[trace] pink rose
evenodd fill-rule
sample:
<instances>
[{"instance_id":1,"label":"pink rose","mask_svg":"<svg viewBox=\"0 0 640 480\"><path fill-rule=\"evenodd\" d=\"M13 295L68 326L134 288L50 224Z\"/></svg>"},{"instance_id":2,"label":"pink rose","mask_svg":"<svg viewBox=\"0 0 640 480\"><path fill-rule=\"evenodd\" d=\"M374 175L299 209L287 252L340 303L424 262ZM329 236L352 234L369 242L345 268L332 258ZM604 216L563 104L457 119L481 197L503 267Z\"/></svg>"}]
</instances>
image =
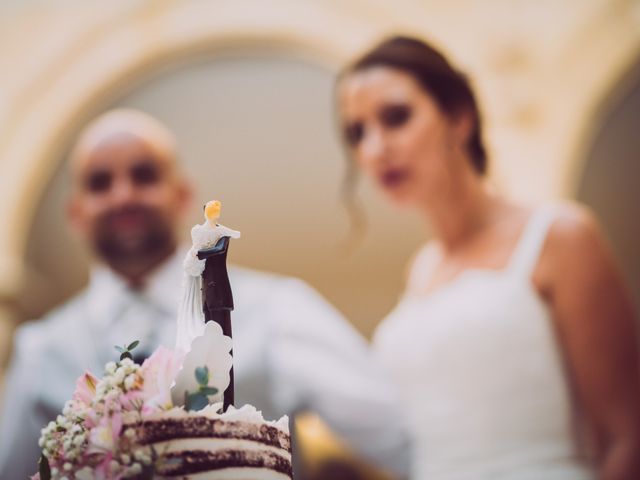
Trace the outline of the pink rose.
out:
<instances>
[{"instance_id":1,"label":"pink rose","mask_svg":"<svg viewBox=\"0 0 640 480\"><path fill-rule=\"evenodd\" d=\"M88 371L86 371L83 375L78 378L76 382L76 388L72 396L73 400L87 406L89 406L95 395L96 391L96 385L99 380Z\"/></svg>"},{"instance_id":2,"label":"pink rose","mask_svg":"<svg viewBox=\"0 0 640 480\"><path fill-rule=\"evenodd\" d=\"M112 478L110 464L113 459L113 452L108 452L103 458L101 462L97 465L93 472L94 476L94 480L107 480Z\"/></svg>"},{"instance_id":3,"label":"pink rose","mask_svg":"<svg viewBox=\"0 0 640 480\"><path fill-rule=\"evenodd\" d=\"M120 405L122 410L126 411L130 411L137 410L139 404L144 402L144 392L137 390L133 390L121 395L119 398Z\"/></svg>"},{"instance_id":4,"label":"pink rose","mask_svg":"<svg viewBox=\"0 0 640 480\"><path fill-rule=\"evenodd\" d=\"M182 366L183 356L161 345L150 357L145 360L141 367L141 374L144 380L143 385L143 413L148 414L159 410L168 409L173 406L171 399L171 390L178 372Z\"/></svg>"},{"instance_id":5,"label":"pink rose","mask_svg":"<svg viewBox=\"0 0 640 480\"><path fill-rule=\"evenodd\" d=\"M102 417L94 428L91 429L90 434L90 443L92 447L91 451L100 452L112 452L116 447L123 425L121 414L116 413L109 417Z\"/></svg>"}]
</instances>

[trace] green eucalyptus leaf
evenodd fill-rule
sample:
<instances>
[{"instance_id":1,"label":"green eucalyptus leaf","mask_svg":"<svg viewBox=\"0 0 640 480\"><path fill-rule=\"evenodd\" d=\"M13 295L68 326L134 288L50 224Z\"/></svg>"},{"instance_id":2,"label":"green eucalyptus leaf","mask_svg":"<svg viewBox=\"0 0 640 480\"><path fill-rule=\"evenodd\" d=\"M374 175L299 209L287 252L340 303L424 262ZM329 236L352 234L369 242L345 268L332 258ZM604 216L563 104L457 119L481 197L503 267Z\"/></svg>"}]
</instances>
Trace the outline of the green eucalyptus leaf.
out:
<instances>
[{"instance_id":1,"label":"green eucalyptus leaf","mask_svg":"<svg viewBox=\"0 0 640 480\"><path fill-rule=\"evenodd\" d=\"M195 370L195 377L199 385L203 386L207 386L207 385L209 381L209 371L207 366L203 366L205 367L197 367Z\"/></svg>"},{"instance_id":2,"label":"green eucalyptus leaf","mask_svg":"<svg viewBox=\"0 0 640 480\"><path fill-rule=\"evenodd\" d=\"M201 386L199 390L199 392L204 394L208 396L217 394L219 390L217 388L208 386Z\"/></svg>"},{"instance_id":3,"label":"green eucalyptus leaf","mask_svg":"<svg viewBox=\"0 0 640 480\"><path fill-rule=\"evenodd\" d=\"M140 343L139 340L136 340L127 346L127 350L131 351L132 350L136 348L139 344Z\"/></svg>"},{"instance_id":4,"label":"green eucalyptus leaf","mask_svg":"<svg viewBox=\"0 0 640 480\"><path fill-rule=\"evenodd\" d=\"M200 410L205 407L209 404L207 396L199 392L195 392L187 395L187 400L186 409L189 410L196 411Z\"/></svg>"},{"instance_id":5,"label":"green eucalyptus leaf","mask_svg":"<svg viewBox=\"0 0 640 480\"><path fill-rule=\"evenodd\" d=\"M50 480L51 478L51 472L49 463L47 458L43 453L40 458L38 463L40 480Z\"/></svg>"},{"instance_id":6,"label":"green eucalyptus leaf","mask_svg":"<svg viewBox=\"0 0 640 480\"><path fill-rule=\"evenodd\" d=\"M125 360L123 359L128 358L132 360L133 360L133 358L132 354L128 351L124 351L120 356L120 361Z\"/></svg>"}]
</instances>

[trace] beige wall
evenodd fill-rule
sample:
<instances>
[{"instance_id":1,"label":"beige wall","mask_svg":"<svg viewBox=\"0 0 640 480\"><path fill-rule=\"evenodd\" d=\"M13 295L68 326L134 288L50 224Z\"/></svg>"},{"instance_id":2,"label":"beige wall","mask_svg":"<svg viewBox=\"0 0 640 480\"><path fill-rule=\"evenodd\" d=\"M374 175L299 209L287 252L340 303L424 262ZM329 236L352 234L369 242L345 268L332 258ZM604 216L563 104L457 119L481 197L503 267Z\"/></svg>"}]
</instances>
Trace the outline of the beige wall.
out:
<instances>
[{"instance_id":1,"label":"beige wall","mask_svg":"<svg viewBox=\"0 0 640 480\"><path fill-rule=\"evenodd\" d=\"M492 181L498 188L529 201L574 196L590 139L598 123L597 109L640 51L640 8L636 1L576 0L531 2L504 0L409 1L356 0L190 1L151 0L103 2L72 1L57 2L9 0L0 6L0 243L0 300L14 311L35 315L79 286L84 274L78 263L70 275L59 275L66 256L51 256L49 242L69 253L69 239L59 225L65 186L59 171L71 138L85 121L111 105L135 105L159 116L178 132L187 166L201 178L200 187L225 200L225 221L243 230L245 237L233 247L233 259L239 263L300 275L316 286L367 334L392 305L399 290L403 263L426 234L413 219L390 212L366 187L362 195L368 205L371 224L364 244L351 257L335 257L336 246L348 229L346 218L338 206L337 183L341 176L342 156L331 130L330 92L333 73L350 57L386 32L401 30L421 34L441 44L474 79L485 113L488 140L493 159ZM268 213L256 207L266 197L276 208ZM209 110L194 110L199 98ZM205 161L215 157L215 166Z\"/></svg>"}]
</instances>

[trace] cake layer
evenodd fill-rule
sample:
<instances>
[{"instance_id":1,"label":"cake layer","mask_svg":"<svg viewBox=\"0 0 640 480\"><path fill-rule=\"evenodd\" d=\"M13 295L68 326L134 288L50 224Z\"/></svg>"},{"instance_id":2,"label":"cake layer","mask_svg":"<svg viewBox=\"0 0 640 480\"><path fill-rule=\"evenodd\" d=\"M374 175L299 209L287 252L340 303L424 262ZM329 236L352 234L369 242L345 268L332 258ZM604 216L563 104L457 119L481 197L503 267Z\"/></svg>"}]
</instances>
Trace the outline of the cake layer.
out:
<instances>
[{"instance_id":1,"label":"cake layer","mask_svg":"<svg viewBox=\"0 0 640 480\"><path fill-rule=\"evenodd\" d=\"M283 449L248 440L209 438L189 438L185 439L176 439L153 443L153 447L157 455L165 455L169 453L176 453L186 451L195 451L200 450L207 451L230 450L265 452L276 454L281 456L288 461L291 461L291 453Z\"/></svg>"},{"instance_id":2,"label":"cake layer","mask_svg":"<svg viewBox=\"0 0 640 480\"><path fill-rule=\"evenodd\" d=\"M153 444L177 439L200 438L212 438L246 440L281 449L290 452L291 446L289 434L271 425L240 421L229 421L216 418L210 418L202 416L189 416L181 418L170 418L144 421L133 426L137 431L137 439L142 444Z\"/></svg>"},{"instance_id":3,"label":"cake layer","mask_svg":"<svg viewBox=\"0 0 640 480\"><path fill-rule=\"evenodd\" d=\"M136 430L136 440L141 444L153 446L155 453L161 460L157 466L156 474L162 478L238 480L286 480L292 478L291 454L291 444L286 417L277 422L267 422L253 406L245 406L240 409L230 408L226 413L220 413L215 405L198 412L186 412L181 409L174 409L154 418L149 418L130 426Z\"/></svg>"},{"instance_id":4,"label":"cake layer","mask_svg":"<svg viewBox=\"0 0 640 480\"><path fill-rule=\"evenodd\" d=\"M274 478L268 471L280 474L287 478L292 478L291 461L276 453L268 451L240 450L195 450L170 453L166 454L157 474L166 477L177 477L199 473L209 472L211 478L222 479L228 477L223 474L239 470L244 472L245 476L240 478L260 479L269 477ZM253 471L253 475L249 475L249 470Z\"/></svg>"},{"instance_id":5,"label":"cake layer","mask_svg":"<svg viewBox=\"0 0 640 480\"><path fill-rule=\"evenodd\" d=\"M155 474L158 478L237 480L290 480L292 476L290 435L286 415L277 421L265 421L261 413L249 404L237 409L232 407L221 413L222 404L212 404L197 412L186 411L182 408L174 408L156 415L148 416L142 421L135 423L128 423L128 427L136 430L136 443L152 446L157 460Z\"/></svg>"}]
</instances>

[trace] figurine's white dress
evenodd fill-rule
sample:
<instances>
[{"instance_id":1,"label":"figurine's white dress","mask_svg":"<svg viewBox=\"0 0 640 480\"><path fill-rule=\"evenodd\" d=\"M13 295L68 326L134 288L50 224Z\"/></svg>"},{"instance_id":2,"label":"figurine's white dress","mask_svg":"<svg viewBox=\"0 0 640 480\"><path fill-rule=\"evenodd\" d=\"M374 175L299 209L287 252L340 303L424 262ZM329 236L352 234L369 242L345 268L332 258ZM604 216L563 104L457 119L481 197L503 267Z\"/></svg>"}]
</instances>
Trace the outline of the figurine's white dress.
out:
<instances>
[{"instance_id":1,"label":"figurine's white dress","mask_svg":"<svg viewBox=\"0 0 640 480\"><path fill-rule=\"evenodd\" d=\"M468 269L453 281L428 295L407 295L379 327L374 338L374 350L397 383L412 431L415 451L413 478L423 480L573 480L594 479L595 475L579 452L573 429L574 410L550 311L533 286L530 278L553 216L551 209L541 209L533 215L507 267L501 271ZM430 277L419 257L412 276Z\"/></svg>"},{"instance_id":2,"label":"figurine's white dress","mask_svg":"<svg viewBox=\"0 0 640 480\"><path fill-rule=\"evenodd\" d=\"M183 265L186 273L192 276L200 276L204 270L205 264L205 260L201 260L197 258L198 251L207 248L214 247L220 238L227 236L235 239L240 238L240 232L231 229L219 224L212 225L207 220L202 224L196 224L191 231L192 246L185 258Z\"/></svg>"}]
</instances>

